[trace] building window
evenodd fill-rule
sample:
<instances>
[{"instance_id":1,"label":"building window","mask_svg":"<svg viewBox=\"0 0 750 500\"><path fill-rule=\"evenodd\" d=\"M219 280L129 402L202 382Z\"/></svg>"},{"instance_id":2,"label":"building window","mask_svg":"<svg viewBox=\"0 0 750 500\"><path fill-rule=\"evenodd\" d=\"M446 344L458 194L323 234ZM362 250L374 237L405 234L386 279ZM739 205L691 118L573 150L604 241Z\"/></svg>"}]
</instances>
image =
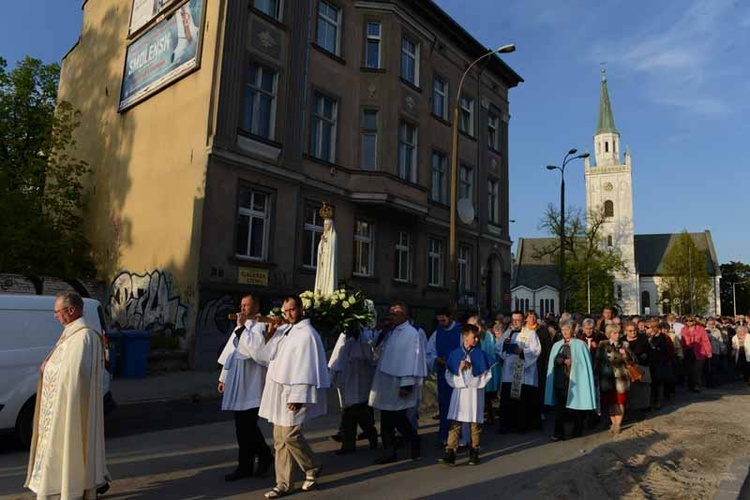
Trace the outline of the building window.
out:
<instances>
[{"instance_id":1,"label":"building window","mask_svg":"<svg viewBox=\"0 0 750 500\"><path fill-rule=\"evenodd\" d=\"M650 314L651 309L650 298L650 292L645 290L641 293L641 314Z\"/></svg>"},{"instance_id":2,"label":"building window","mask_svg":"<svg viewBox=\"0 0 750 500\"><path fill-rule=\"evenodd\" d=\"M607 235L607 246L611 248L612 246L613 248L613 239L612 235Z\"/></svg>"},{"instance_id":3,"label":"building window","mask_svg":"<svg viewBox=\"0 0 750 500\"><path fill-rule=\"evenodd\" d=\"M438 117L448 121L448 112L449 106L448 102L449 96L449 89L447 81L440 77L435 77L433 84L433 114Z\"/></svg>"},{"instance_id":4,"label":"building window","mask_svg":"<svg viewBox=\"0 0 750 500\"><path fill-rule=\"evenodd\" d=\"M323 220L319 213L320 206L308 205L305 208L304 219L303 266L309 268L317 268L317 252L320 239L323 232Z\"/></svg>"},{"instance_id":5,"label":"building window","mask_svg":"<svg viewBox=\"0 0 750 500\"><path fill-rule=\"evenodd\" d=\"M245 87L244 104L242 123L242 129L252 134L269 139L274 138L277 79L277 73L264 66L251 62L248 67L247 82Z\"/></svg>"},{"instance_id":6,"label":"building window","mask_svg":"<svg viewBox=\"0 0 750 500\"><path fill-rule=\"evenodd\" d=\"M499 224L499 180L491 178L488 181L488 192L487 196L488 204L488 222L494 224Z\"/></svg>"},{"instance_id":7,"label":"building window","mask_svg":"<svg viewBox=\"0 0 750 500\"><path fill-rule=\"evenodd\" d=\"M529 309L529 300L530 299L526 298L524 300L524 306L523 310L526 311L530 310Z\"/></svg>"},{"instance_id":8,"label":"building window","mask_svg":"<svg viewBox=\"0 0 750 500\"><path fill-rule=\"evenodd\" d=\"M622 287L621 285L617 285L616 290L617 299L620 300L622 300Z\"/></svg>"},{"instance_id":9,"label":"building window","mask_svg":"<svg viewBox=\"0 0 750 500\"><path fill-rule=\"evenodd\" d=\"M431 159L431 182L430 199L433 201L446 204L448 203L447 188L447 156L437 151L433 151Z\"/></svg>"},{"instance_id":10,"label":"building window","mask_svg":"<svg viewBox=\"0 0 750 500\"><path fill-rule=\"evenodd\" d=\"M361 276L373 276L373 225L366 221L356 219L354 231L354 274Z\"/></svg>"},{"instance_id":11,"label":"building window","mask_svg":"<svg viewBox=\"0 0 750 500\"><path fill-rule=\"evenodd\" d=\"M614 205L612 200L606 200L604 204L604 216L607 217L613 217L614 215Z\"/></svg>"},{"instance_id":12,"label":"building window","mask_svg":"<svg viewBox=\"0 0 750 500\"><path fill-rule=\"evenodd\" d=\"M434 286L443 286L444 282L443 272L444 268L443 263L443 241L435 238L429 238L428 261L428 284Z\"/></svg>"},{"instance_id":13,"label":"building window","mask_svg":"<svg viewBox=\"0 0 750 500\"><path fill-rule=\"evenodd\" d=\"M471 136L474 136L474 100L465 96L461 96L460 101L460 112L459 127L460 131Z\"/></svg>"},{"instance_id":14,"label":"building window","mask_svg":"<svg viewBox=\"0 0 750 500\"><path fill-rule=\"evenodd\" d=\"M377 127L378 115L378 110L365 109L362 114L361 133L361 168L364 170L375 170L377 166L378 125Z\"/></svg>"},{"instance_id":15,"label":"building window","mask_svg":"<svg viewBox=\"0 0 750 500\"><path fill-rule=\"evenodd\" d=\"M550 312L555 313L554 302L555 302L554 299L550 299Z\"/></svg>"},{"instance_id":16,"label":"building window","mask_svg":"<svg viewBox=\"0 0 750 500\"><path fill-rule=\"evenodd\" d=\"M463 293L471 289L471 247L464 245L459 245L457 254L458 282L459 291Z\"/></svg>"},{"instance_id":17,"label":"building window","mask_svg":"<svg viewBox=\"0 0 750 500\"><path fill-rule=\"evenodd\" d=\"M417 148L418 134L417 127L405 122L401 122L399 128L399 144L398 173L399 177L408 181L416 183L417 179Z\"/></svg>"},{"instance_id":18,"label":"building window","mask_svg":"<svg viewBox=\"0 0 750 500\"><path fill-rule=\"evenodd\" d=\"M500 151L500 147L501 143L500 136L501 129L500 126L500 118L497 112L492 108L490 108L488 116L488 146L492 149L496 151Z\"/></svg>"},{"instance_id":19,"label":"building window","mask_svg":"<svg viewBox=\"0 0 750 500\"><path fill-rule=\"evenodd\" d=\"M366 33L365 62L365 67L370 68L381 68L381 23L376 21L366 22Z\"/></svg>"},{"instance_id":20,"label":"building window","mask_svg":"<svg viewBox=\"0 0 750 500\"><path fill-rule=\"evenodd\" d=\"M465 198L473 201L473 167L461 163L459 171L459 190L458 195L460 200L461 199Z\"/></svg>"},{"instance_id":21,"label":"building window","mask_svg":"<svg viewBox=\"0 0 750 500\"><path fill-rule=\"evenodd\" d=\"M253 6L260 11L273 18L279 20L281 19L281 4L282 0L253 0Z\"/></svg>"},{"instance_id":22,"label":"building window","mask_svg":"<svg viewBox=\"0 0 750 500\"><path fill-rule=\"evenodd\" d=\"M608 153L609 151L609 146L608 141L605 141L605 153Z\"/></svg>"},{"instance_id":23,"label":"building window","mask_svg":"<svg viewBox=\"0 0 750 500\"><path fill-rule=\"evenodd\" d=\"M420 45L407 37L402 37L402 44L401 71L401 77L408 82L416 86L419 86L419 53Z\"/></svg>"},{"instance_id":24,"label":"building window","mask_svg":"<svg viewBox=\"0 0 750 500\"><path fill-rule=\"evenodd\" d=\"M320 0L318 4L317 37L316 41L319 46L329 52L336 55L340 55L341 12L339 8L325 1Z\"/></svg>"},{"instance_id":25,"label":"building window","mask_svg":"<svg viewBox=\"0 0 750 500\"><path fill-rule=\"evenodd\" d=\"M269 194L242 188L240 192L236 229L236 255L255 260L266 260L268 252L269 212Z\"/></svg>"},{"instance_id":26,"label":"building window","mask_svg":"<svg viewBox=\"0 0 750 500\"><path fill-rule=\"evenodd\" d=\"M411 237L410 233L403 231L398 231L398 238L395 249L396 253L395 258L396 269L395 270L395 280L403 282L407 282L411 281L411 270L410 249Z\"/></svg>"},{"instance_id":27,"label":"building window","mask_svg":"<svg viewBox=\"0 0 750 500\"><path fill-rule=\"evenodd\" d=\"M337 101L333 99L314 92L313 103L313 110L311 118L310 145L310 154L315 157L326 161L335 162L335 150L337 119Z\"/></svg>"}]
</instances>

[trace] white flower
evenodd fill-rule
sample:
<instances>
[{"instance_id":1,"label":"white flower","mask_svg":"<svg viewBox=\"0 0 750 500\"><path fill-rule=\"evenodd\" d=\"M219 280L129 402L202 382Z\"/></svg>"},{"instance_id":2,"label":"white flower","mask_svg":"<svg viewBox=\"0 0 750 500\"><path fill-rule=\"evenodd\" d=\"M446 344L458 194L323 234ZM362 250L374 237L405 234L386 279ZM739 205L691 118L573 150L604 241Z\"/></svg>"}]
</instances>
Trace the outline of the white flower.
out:
<instances>
[{"instance_id":1,"label":"white flower","mask_svg":"<svg viewBox=\"0 0 750 500\"><path fill-rule=\"evenodd\" d=\"M356 298L353 294L348 300L348 301L350 305L354 305L356 302Z\"/></svg>"},{"instance_id":2,"label":"white flower","mask_svg":"<svg viewBox=\"0 0 750 500\"><path fill-rule=\"evenodd\" d=\"M303 309L309 309L311 305L311 300L308 298L302 298L302 301Z\"/></svg>"},{"instance_id":3,"label":"white flower","mask_svg":"<svg viewBox=\"0 0 750 500\"><path fill-rule=\"evenodd\" d=\"M337 296L332 296L330 300L331 305L333 305L337 304L339 299L338 298Z\"/></svg>"},{"instance_id":4,"label":"white flower","mask_svg":"<svg viewBox=\"0 0 750 500\"><path fill-rule=\"evenodd\" d=\"M315 300L313 306L314 309L319 309L320 307L320 302L319 300Z\"/></svg>"},{"instance_id":5,"label":"white flower","mask_svg":"<svg viewBox=\"0 0 750 500\"><path fill-rule=\"evenodd\" d=\"M346 301L344 301L343 303L342 301L342 306L344 309L348 309L350 307L350 303Z\"/></svg>"}]
</instances>

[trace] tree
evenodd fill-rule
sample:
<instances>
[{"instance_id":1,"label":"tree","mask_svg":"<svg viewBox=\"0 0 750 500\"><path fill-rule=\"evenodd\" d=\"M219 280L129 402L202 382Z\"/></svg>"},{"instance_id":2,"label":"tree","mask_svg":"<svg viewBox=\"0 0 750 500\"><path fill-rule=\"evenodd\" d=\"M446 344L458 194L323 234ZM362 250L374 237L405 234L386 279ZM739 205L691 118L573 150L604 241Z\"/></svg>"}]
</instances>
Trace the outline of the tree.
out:
<instances>
[{"instance_id":1,"label":"tree","mask_svg":"<svg viewBox=\"0 0 750 500\"><path fill-rule=\"evenodd\" d=\"M68 102L56 102L60 68L57 64L44 64L39 60L27 57L11 71L7 71L7 62L0 57L0 248L0 270L30 275L53 275L67 277L88 277L94 274L89 245L83 235L81 213L84 201L82 179L89 171L88 165L74 156L76 146L73 134L79 123L79 115Z\"/></svg>"},{"instance_id":2,"label":"tree","mask_svg":"<svg viewBox=\"0 0 750 500\"><path fill-rule=\"evenodd\" d=\"M581 210L567 208L566 213L565 236L564 242L566 254L565 276L566 302L563 310L579 312L599 311L608 306L616 305L614 287L616 274L627 271L626 266L618 249L603 244L602 228L605 218L603 210L591 211L585 219ZM560 236L561 232L560 214L551 203L540 220L539 228L555 236L555 242L547 247L542 249L542 253L553 257L559 269Z\"/></svg>"},{"instance_id":3,"label":"tree","mask_svg":"<svg viewBox=\"0 0 750 500\"><path fill-rule=\"evenodd\" d=\"M679 304L678 312L686 313L703 314L708 310L712 288L712 281L707 269L708 255L697 247L691 236L684 230L677 236L677 240L665 253L662 264L664 271L664 276L659 286L659 292L662 298L671 298L672 302Z\"/></svg>"},{"instance_id":4,"label":"tree","mask_svg":"<svg viewBox=\"0 0 750 500\"><path fill-rule=\"evenodd\" d=\"M732 261L720 266L722 276L720 285L721 307L724 315L733 314L735 310L735 304L737 314L750 314L750 265L740 262ZM734 290L732 284L735 283Z\"/></svg>"}]
</instances>

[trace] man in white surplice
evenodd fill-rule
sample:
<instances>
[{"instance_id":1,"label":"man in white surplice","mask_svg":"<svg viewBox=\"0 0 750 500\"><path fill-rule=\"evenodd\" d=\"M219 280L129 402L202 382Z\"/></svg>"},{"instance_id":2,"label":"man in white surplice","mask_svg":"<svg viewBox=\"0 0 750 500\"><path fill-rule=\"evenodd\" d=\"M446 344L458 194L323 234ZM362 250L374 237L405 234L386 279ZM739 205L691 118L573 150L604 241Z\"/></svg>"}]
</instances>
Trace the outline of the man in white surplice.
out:
<instances>
[{"instance_id":1,"label":"man in white surplice","mask_svg":"<svg viewBox=\"0 0 750 500\"><path fill-rule=\"evenodd\" d=\"M97 491L103 492L108 489L109 474L105 462L102 379L104 367L104 345L102 333L89 326L83 316L83 301L77 293L63 292L57 296L54 307L54 315L65 328L55 347L41 365L37 394L32 443L25 486L37 494L37 498L57 497L63 499L97 498Z\"/></svg>"},{"instance_id":2,"label":"man in white surplice","mask_svg":"<svg viewBox=\"0 0 750 500\"><path fill-rule=\"evenodd\" d=\"M291 491L293 467L295 461L305 474L302 490L309 491L315 487L321 470L320 463L302 434L302 425L309 420L325 414L327 410L326 390L329 386L329 376L323 344L318 333L309 320L302 318L302 301L298 295L286 297L283 303L282 310L290 325L279 329L265 347L258 352L257 361L268 364L268 369L259 414L273 424L276 486L265 494L266 498L278 498Z\"/></svg>"},{"instance_id":3,"label":"man in white surplice","mask_svg":"<svg viewBox=\"0 0 750 500\"><path fill-rule=\"evenodd\" d=\"M411 459L419 459L421 455L421 444L417 429L410 423L406 410L417 405L421 397L423 380L427 373L427 366L425 358L426 346L424 338L408 321L408 312L404 303L396 302L390 307L391 331L381 333L377 347L379 354L378 364L369 398L369 404L381 412L381 435L385 452L383 456L375 461L379 464L391 463L397 460L395 444L395 428L411 444Z\"/></svg>"},{"instance_id":4,"label":"man in white surplice","mask_svg":"<svg viewBox=\"0 0 750 500\"><path fill-rule=\"evenodd\" d=\"M240 312L237 316L237 321L218 360L222 368L219 378L218 390L222 395L222 411L234 411L235 428L238 447L238 466L224 477L226 481L233 481L254 475L265 476L273 462L273 456L258 425L258 413L266 375L266 367L253 360L258 349L265 345L266 325L256 320L259 309L259 302L251 295L246 295L241 299ZM258 457L258 469L254 471L255 458Z\"/></svg>"}]
</instances>

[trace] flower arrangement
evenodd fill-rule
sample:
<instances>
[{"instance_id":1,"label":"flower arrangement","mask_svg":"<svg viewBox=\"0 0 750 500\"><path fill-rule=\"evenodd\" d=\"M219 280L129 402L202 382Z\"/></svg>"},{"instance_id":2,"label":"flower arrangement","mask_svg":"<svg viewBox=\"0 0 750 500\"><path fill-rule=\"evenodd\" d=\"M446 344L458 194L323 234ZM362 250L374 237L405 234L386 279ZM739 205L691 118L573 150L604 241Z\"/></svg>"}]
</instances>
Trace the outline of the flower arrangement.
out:
<instances>
[{"instance_id":1,"label":"flower arrangement","mask_svg":"<svg viewBox=\"0 0 750 500\"><path fill-rule=\"evenodd\" d=\"M358 336L363 327L372 325L375 319L375 310L372 301L368 300L360 290L356 291L342 288L327 295L306 291L301 294L303 309L305 317L309 318L316 329L322 336L331 336L335 339L342 332L352 336Z\"/></svg>"}]
</instances>

